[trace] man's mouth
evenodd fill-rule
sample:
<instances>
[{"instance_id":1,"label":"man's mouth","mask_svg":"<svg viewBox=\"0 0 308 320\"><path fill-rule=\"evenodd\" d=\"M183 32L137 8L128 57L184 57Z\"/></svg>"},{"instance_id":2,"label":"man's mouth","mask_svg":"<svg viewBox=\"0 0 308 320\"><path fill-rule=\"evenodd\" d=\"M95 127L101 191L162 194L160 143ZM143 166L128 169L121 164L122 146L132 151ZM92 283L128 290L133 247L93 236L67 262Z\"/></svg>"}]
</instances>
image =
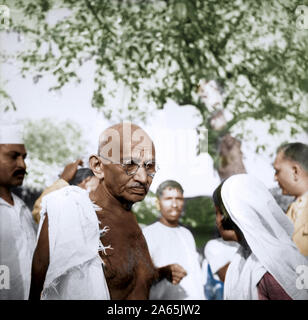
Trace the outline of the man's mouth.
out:
<instances>
[{"instance_id":1,"label":"man's mouth","mask_svg":"<svg viewBox=\"0 0 308 320\"><path fill-rule=\"evenodd\" d=\"M23 179L25 175L25 173L17 173L19 174L14 174L14 178L15 177L19 179Z\"/></svg>"},{"instance_id":2,"label":"man's mouth","mask_svg":"<svg viewBox=\"0 0 308 320\"><path fill-rule=\"evenodd\" d=\"M26 171L24 170L16 170L13 174L14 177L24 177L26 173Z\"/></svg>"},{"instance_id":3,"label":"man's mouth","mask_svg":"<svg viewBox=\"0 0 308 320\"><path fill-rule=\"evenodd\" d=\"M171 216L177 216L179 213L179 211L177 210L172 210L170 213Z\"/></svg>"},{"instance_id":4,"label":"man's mouth","mask_svg":"<svg viewBox=\"0 0 308 320\"><path fill-rule=\"evenodd\" d=\"M133 193L139 194L142 195L146 193L146 192L145 188L141 187L132 187L129 189L131 189Z\"/></svg>"}]
</instances>

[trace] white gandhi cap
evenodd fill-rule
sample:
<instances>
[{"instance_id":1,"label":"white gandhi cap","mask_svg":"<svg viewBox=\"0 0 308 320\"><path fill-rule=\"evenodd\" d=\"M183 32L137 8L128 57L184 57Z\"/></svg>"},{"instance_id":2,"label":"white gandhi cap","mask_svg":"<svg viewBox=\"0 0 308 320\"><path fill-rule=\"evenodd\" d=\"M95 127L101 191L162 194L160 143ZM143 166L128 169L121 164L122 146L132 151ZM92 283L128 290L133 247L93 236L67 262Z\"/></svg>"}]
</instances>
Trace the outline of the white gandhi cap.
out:
<instances>
[{"instance_id":1,"label":"white gandhi cap","mask_svg":"<svg viewBox=\"0 0 308 320\"><path fill-rule=\"evenodd\" d=\"M0 123L0 144L24 144L22 128L20 125L16 124L12 124L8 125L9 124L4 124Z\"/></svg>"}]
</instances>

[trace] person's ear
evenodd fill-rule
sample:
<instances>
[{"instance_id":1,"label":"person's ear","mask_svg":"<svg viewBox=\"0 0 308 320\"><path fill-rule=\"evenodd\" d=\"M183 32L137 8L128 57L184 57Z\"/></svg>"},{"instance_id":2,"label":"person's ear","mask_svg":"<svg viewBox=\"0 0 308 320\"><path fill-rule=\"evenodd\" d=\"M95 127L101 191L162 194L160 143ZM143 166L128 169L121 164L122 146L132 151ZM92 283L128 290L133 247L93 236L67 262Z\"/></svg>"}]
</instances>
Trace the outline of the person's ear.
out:
<instances>
[{"instance_id":1,"label":"person's ear","mask_svg":"<svg viewBox=\"0 0 308 320\"><path fill-rule=\"evenodd\" d=\"M292 168L293 178L295 182L298 182L300 175L301 171L301 167L296 163L294 164L293 164Z\"/></svg>"},{"instance_id":2,"label":"person's ear","mask_svg":"<svg viewBox=\"0 0 308 320\"><path fill-rule=\"evenodd\" d=\"M104 170L102 162L100 160L97 155L91 155L89 159L89 165L91 169L95 176L101 180L104 178Z\"/></svg>"}]
</instances>

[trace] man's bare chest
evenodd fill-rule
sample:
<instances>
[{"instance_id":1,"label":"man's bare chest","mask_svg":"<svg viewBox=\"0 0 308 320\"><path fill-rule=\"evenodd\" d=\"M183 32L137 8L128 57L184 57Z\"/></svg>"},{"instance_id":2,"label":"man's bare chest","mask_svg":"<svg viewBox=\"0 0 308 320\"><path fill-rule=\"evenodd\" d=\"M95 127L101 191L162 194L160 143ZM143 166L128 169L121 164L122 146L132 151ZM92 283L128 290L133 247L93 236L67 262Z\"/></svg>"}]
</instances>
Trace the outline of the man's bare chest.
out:
<instances>
[{"instance_id":1,"label":"man's bare chest","mask_svg":"<svg viewBox=\"0 0 308 320\"><path fill-rule=\"evenodd\" d=\"M145 239L139 226L134 217L130 215L120 218L103 213L98 215L101 229L107 227L107 232L102 234L101 239L103 246L108 248L103 252L101 252L101 256L105 264L104 271L108 285L120 289L120 288L124 289L135 285L139 282L152 283L155 276L155 269L150 256Z\"/></svg>"}]
</instances>

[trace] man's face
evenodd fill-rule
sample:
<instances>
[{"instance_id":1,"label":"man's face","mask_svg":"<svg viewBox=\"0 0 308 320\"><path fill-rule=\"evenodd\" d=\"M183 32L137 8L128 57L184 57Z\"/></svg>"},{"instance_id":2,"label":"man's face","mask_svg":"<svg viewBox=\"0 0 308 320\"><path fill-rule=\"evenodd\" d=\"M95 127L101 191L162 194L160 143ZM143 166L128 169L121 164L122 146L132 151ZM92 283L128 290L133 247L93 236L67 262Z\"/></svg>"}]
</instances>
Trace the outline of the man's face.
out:
<instances>
[{"instance_id":1,"label":"man's face","mask_svg":"<svg viewBox=\"0 0 308 320\"><path fill-rule=\"evenodd\" d=\"M176 226L183 210L184 203L184 199L183 195L180 190L173 188L166 187L163 191L162 195L159 199L159 203L161 215L161 217L160 221L164 224L170 226Z\"/></svg>"},{"instance_id":2,"label":"man's face","mask_svg":"<svg viewBox=\"0 0 308 320\"><path fill-rule=\"evenodd\" d=\"M23 144L0 144L0 185L2 186L9 187L18 186L22 185L25 173L26 173L26 165L24 160L26 157L26 152L25 148Z\"/></svg>"},{"instance_id":3,"label":"man's face","mask_svg":"<svg viewBox=\"0 0 308 320\"><path fill-rule=\"evenodd\" d=\"M138 141L132 141L131 148L121 148L120 153L120 163L124 164L132 162L140 164L140 165L135 174L128 175L123 167L119 164L104 164L104 183L111 194L120 201L123 202L135 203L144 199L154 178L147 174L144 164L151 163L155 164L155 151L153 143L150 139L144 139L141 145Z\"/></svg>"},{"instance_id":4,"label":"man's face","mask_svg":"<svg viewBox=\"0 0 308 320\"><path fill-rule=\"evenodd\" d=\"M284 155L282 151L278 152L278 153L274 162L275 175L275 179L278 183L280 188L282 189L282 193L285 195L295 195L293 190L296 190L296 182L294 178L294 162L291 160L284 158Z\"/></svg>"}]
</instances>

